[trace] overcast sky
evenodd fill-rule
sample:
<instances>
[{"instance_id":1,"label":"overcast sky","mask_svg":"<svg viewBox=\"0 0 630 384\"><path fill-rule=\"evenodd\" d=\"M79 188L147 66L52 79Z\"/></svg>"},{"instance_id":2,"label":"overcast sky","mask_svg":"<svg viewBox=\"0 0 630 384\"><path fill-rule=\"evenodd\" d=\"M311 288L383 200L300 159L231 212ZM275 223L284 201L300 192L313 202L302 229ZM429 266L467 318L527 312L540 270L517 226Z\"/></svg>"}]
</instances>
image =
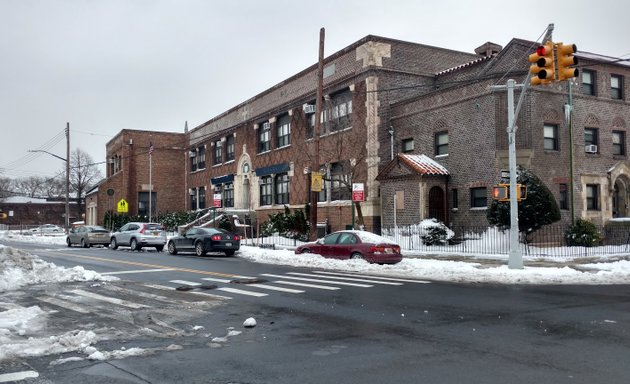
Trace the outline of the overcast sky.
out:
<instances>
[{"instance_id":1,"label":"overcast sky","mask_svg":"<svg viewBox=\"0 0 630 384\"><path fill-rule=\"evenodd\" d=\"M579 50L625 58L630 57L629 3L617 0L536 2L496 0L479 1L465 0L418 1L330 0L313 1L287 0L248 1L172 0L0 0L0 123L1 129L0 172L3 177L52 176L65 170L63 161L43 153L28 153L34 149L43 149L62 157L66 154L64 130L69 121L71 150L79 148L90 154L94 161L105 161L105 144L122 129L130 129L183 132L186 120L191 129L317 62L320 27L326 29L325 56L329 55L370 34L468 52L490 40L504 46L514 37L537 41L550 23L555 24L554 40L577 44Z\"/></svg>"}]
</instances>

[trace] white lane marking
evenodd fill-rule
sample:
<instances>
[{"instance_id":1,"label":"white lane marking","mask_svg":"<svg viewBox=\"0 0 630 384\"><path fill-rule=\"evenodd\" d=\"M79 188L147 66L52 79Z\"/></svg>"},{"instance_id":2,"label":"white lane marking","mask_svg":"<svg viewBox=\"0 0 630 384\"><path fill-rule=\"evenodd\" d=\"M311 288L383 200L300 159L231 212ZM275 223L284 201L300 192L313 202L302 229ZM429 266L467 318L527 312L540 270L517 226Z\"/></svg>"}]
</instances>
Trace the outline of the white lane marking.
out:
<instances>
[{"instance_id":1,"label":"white lane marking","mask_svg":"<svg viewBox=\"0 0 630 384\"><path fill-rule=\"evenodd\" d=\"M131 295L134 295L155 300L179 305L183 304L188 305L192 305L196 303L192 302L177 299L169 298L165 296L158 295L137 290L133 290L125 288L109 285L104 285L106 289Z\"/></svg>"},{"instance_id":2,"label":"white lane marking","mask_svg":"<svg viewBox=\"0 0 630 384\"><path fill-rule=\"evenodd\" d=\"M21 372L17 372L5 374L0 374L0 383L8 382L17 381L23 380L29 378L35 378L39 377L39 373L35 371L23 371Z\"/></svg>"},{"instance_id":3,"label":"white lane marking","mask_svg":"<svg viewBox=\"0 0 630 384\"><path fill-rule=\"evenodd\" d=\"M224 283L229 283L232 281L227 279L211 278L202 278L202 280L217 282Z\"/></svg>"},{"instance_id":4,"label":"white lane marking","mask_svg":"<svg viewBox=\"0 0 630 384\"><path fill-rule=\"evenodd\" d=\"M330 272L324 271L312 271L318 274L335 275L339 276L360 277L371 278L389 281L407 282L412 283L427 284L431 283L430 281L418 280L414 280L394 278L383 277L357 274L345 273Z\"/></svg>"},{"instance_id":5,"label":"white lane marking","mask_svg":"<svg viewBox=\"0 0 630 384\"><path fill-rule=\"evenodd\" d=\"M310 274L294 272L290 272L286 274L292 275L309 277L313 277L331 279L341 279L349 281L378 284L389 285L394 285L398 286L403 285L403 283L395 282L380 281L363 279L352 278L339 276L323 276L315 274Z\"/></svg>"},{"instance_id":6,"label":"white lane marking","mask_svg":"<svg viewBox=\"0 0 630 384\"><path fill-rule=\"evenodd\" d=\"M284 292L289 293L293 293L297 294L300 293L304 293L304 291L302 290L291 289L289 288L277 287L264 284L247 284L247 286L257 287L258 288L271 290Z\"/></svg>"},{"instance_id":7,"label":"white lane marking","mask_svg":"<svg viewBox=\"0 0 630 384\"><path fill-rule=\"evenodd\" d=\"M260 297L268 296L268 294L264 293L247 291L238 289L225 287L220 287L222 288L217 288L217 290L238 294L251 296Z\"/></svg>"},{"instance_id":8,"label":"white lane marking","mask_svg":"<svg viewBox=\"0 0 630 384\"><path fill-rule=\"evenodd\" d=\"M283 281L280 280L272 282L276 284L281 284L297 286L312 288L328 290L338 290L341 288L337 287L327 286L312 284L302 283L290 281Z\"/></svg>"},{"instance_id":9,"label":"white lane marking","mask_svg":"<svg viewBox=\"0 0 630 384\"><path fill-rule=\"evenodd\" d=\"M114 304L136 309L144 308L148 308L149 306L144 305L116 298L100 295L95 293L89 292L79 289L69 291L78 295L95 299L107 302Z\"/></svg>"},{"instance_id":10,"label":"white lane marking","mask_svg":"<svg viewBox=\"0 0 630 384\"><path fill-rule=\"evenodd\" d=\"M283 275L265 274L261 274L261 276L264 276L278 278L303 281L319 283L333 284L340 285L358 287L366 288L373 287L373 285L362 284L345 282L331 281L322 280L289 276Z\"/></svg>"},{"instance_id":11,"label":"white lane marking","mask_svg":"<svg viewBox=\"0 0 630 384\"><path fill-rule=\"evenodd\" d=\"M182 280L170 280L169 282L176 284L181 284L195 287L198 286L202 285L201 283L188 281Z\"/></svg>"},{"instance_id":12,"label":"white lane marking","mask_svg":"<svg viewBox=\"0 0 630 384\"><path fill-rule=\"evenodd\" d=\"M245 284L245 286L258 288L270 290L279 291L289 293L302 293L305 291L279 287L277 287L264 284L253 283L251 284ZM229 284L232 280L213 278L202 278L202 280L224 283Z\"/></svg>"},{"instance_id":13,"label":"white lane marking","mask_svg":"<svg viewBox=\"0 0 630 384\"><path fill-rule=\"evenodd\" d=\"M213 297L213 298L230 300L233 298L229 297L220 295L211 294L203 292L186 292L189 293L197 294L199 295ZM175 290L176 289L168 286L167 286L152 284L144 284L144 286L151 288L162 290L170 291L171 292Z\"/></svg>"},{"instance_id":14,"label":"white lane marking","mask_svg":"<svg viewBox=\"0 0 630 384\"><path fill-rule=\"evenodd\" d=\"M123 271L115 272L111 272L99 273L102 275L110 275L131 274L143 273L160 272L173 271L176 269L172 269L168 268L170 269L151 269L135 270Z\"/></svg>"},{"instance_id":15,"label":"white lane marking","mask_svg":"<svg viewBox=\"0 0 630 384\"><path fill-rule=\"evenodd\" d=\"M52 297L37 297L38 300L57 306L70 310L81 313L86 314L91 312L82 306Z\"/></svg>"}]
</instances>

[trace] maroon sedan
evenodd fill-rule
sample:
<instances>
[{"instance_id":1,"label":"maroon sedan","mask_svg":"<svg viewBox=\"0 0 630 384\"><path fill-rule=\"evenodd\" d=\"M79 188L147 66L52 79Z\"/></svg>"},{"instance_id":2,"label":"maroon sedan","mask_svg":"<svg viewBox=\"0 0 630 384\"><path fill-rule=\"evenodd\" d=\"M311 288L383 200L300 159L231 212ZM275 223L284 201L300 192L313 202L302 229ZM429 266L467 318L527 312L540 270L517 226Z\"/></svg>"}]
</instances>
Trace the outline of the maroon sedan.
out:
<instances>
[{"instance_id":1,"label":"maroon sedan","mask_svg":"<svg viewBox=\"0 0 630 384\"><path fill-rule=\"evenodd\" d=\"M314 242L304 244L296 248L295 254L309 253L318 254L324 257L340 259L364 259L369 262L383 264L394 264L402 261L402 256L400 246L385 238L366 231L345 230L332 233Z\"/></svg>"}]
</instances>

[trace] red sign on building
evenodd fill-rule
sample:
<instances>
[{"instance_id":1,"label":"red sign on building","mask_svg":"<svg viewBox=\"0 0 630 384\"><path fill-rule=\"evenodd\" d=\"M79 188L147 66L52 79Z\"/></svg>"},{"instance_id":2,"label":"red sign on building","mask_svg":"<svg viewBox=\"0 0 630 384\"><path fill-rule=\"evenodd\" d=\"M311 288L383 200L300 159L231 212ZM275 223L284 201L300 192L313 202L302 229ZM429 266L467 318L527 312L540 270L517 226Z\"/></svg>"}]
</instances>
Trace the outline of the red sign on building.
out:
<instances>
[{"instance_id":1,"label":"red sign on building","mask_svg":"<svg viewBox=\"0 0 630 384\"><path fill-rule=\"evenodd\" d=\"M221 203L221 194L219 193L213 195L213 207L216 208L221 208L222 204Z\"/></svg>"}]
</instances>

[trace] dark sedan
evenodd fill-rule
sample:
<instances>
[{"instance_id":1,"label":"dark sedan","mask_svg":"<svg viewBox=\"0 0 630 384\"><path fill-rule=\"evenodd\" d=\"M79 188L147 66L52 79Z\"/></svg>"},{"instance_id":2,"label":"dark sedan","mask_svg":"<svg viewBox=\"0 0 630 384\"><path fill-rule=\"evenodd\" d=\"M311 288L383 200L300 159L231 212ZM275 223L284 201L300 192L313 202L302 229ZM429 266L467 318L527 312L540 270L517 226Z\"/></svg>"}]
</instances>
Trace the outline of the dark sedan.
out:
<instances>
[{"instance_id":1,"label":"dark sedan","mask_svg":"<svg viewBox=\"0 0 630 384\"><path fill-rule=\"evenodd\" d=\"M168 252L173 255L179 252L194 252L198 256L202 256L209 252L221 252L228 256L232 256L236 251L240 249L240 237L230 232L217 228L193 227L185 232L184 234L173 237L168 240L167 245Z\"/></svg>"},{"instance_id":2,"label":"dark sedan","mask_svg":"<svg viewBox=\"0 0 630 384\"><path fill-rule=\"evenodd\" d=\"M400 246L385 238L369 232L363 231L346 230L332 233L314 242L304 244L296 248L295 254L308 253L318 254L324 257L340 259L364 259L370 263L389 264L394 264L400 262L402 258Z\"/></svg>"}]
</instances>

